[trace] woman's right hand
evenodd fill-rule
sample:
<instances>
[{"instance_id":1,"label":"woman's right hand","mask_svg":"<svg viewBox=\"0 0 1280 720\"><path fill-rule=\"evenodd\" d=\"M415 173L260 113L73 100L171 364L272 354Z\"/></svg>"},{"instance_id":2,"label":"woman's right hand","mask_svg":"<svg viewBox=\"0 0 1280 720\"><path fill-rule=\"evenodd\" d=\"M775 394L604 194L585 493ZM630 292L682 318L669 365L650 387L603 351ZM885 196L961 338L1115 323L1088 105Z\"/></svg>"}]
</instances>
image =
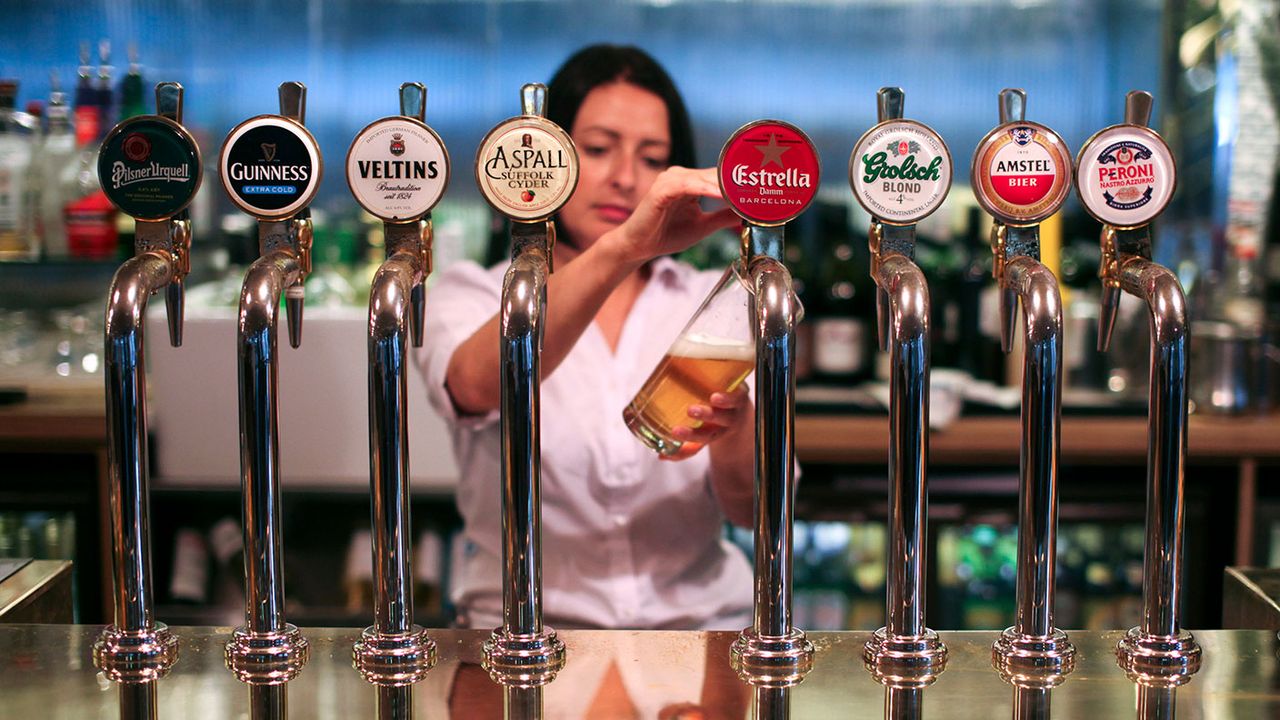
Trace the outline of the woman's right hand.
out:
<instances>
[{"instance_id":1,"label":"woman's right hand","mask_svg":"<svg viewBox=\"0 0 1280 720\"><path fill-rule=\"evenodd\" d=\"M703 211L699 204L700 197L722 199L715 168L695 169L671 167L661 173L627 220L602 238L631 261L641 263L662 255L680 252L717 230L730 227L737 223L737 216L727 207L709 212Z\"/></svg>"}]
</instances>

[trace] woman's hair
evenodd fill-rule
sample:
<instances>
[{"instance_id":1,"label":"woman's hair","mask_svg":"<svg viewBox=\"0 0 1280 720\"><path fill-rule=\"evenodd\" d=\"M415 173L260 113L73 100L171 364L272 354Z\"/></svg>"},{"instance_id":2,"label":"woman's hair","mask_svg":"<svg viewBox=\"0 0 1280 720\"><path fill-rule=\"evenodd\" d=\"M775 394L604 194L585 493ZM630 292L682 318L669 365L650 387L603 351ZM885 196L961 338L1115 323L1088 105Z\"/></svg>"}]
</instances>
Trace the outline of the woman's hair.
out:
<instances>
[{"instance_id":1,"label":"woman's hair","mask_svg":"<svg viewBox=\"0 0 1280 720\"><path fill-rule=\"evenodd\" d=\"M583 48L571 56L555 73L548 87L547 117L570 133L580 108L588 94L597 87L619 81L625 82L653 93L663 101L667 108L670 145L669 164L695 168L696 162L691 123L683 101L670 76L650 55L637 47L598 44Z\"/></svg>"}]
</instances>

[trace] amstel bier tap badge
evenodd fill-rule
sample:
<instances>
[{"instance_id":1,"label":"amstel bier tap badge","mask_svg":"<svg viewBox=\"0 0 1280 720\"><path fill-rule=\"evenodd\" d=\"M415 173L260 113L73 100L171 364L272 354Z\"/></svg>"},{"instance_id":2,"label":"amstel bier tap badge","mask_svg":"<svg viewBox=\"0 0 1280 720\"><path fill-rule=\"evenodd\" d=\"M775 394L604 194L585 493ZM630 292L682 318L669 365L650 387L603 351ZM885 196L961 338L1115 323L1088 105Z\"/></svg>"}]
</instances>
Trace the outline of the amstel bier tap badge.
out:
<instances>
[{"instance_id":1,"label":"amstel bier tap badge","mask_svg":"<svg viewBox=\"0 0 1280 720\"><path fill-rule=\"evenodd\" d=\"M347 183L357 202L369 213L382 220L392 222L406 222L421 218L435 206L444 194L450 175L449 157L443 141L430 127L412 117L395 116L376 120L358 133L348 151L346 163Z\"/></svg>"},{"instance_id":2,"label":"amstel bier tap badge","mask_svg":"<svg viewBox=\"0 0 1280 720\"><path fill-rule=\"evenodd\" d=\"M262 115L250 119L233 128L222 145L219 166L223 186L233 202L243 211L260 219L273 220L289 218L307 205L318 191L322 174L322 156L316 140L302 124L281 115Z\"/></svg>"},{"instance_id":3,"label":"amstel bier tap badge","mask_svg":"<svg viewBox=\"0 0 1280 720\"><path fill-rule=\"evenodd\" d=\"M952 180L952 160L946 144L936 132L924 124L909 120L894 119L881 122L869 130L857 141L850 159L849 176L855 198L872 216L885 223L896 225L916 224L939 208L949 192Z\"/></svg>"},{"instance_id":4,"label":"amstel bier tap badge","mask_svg":"<svg viewBox=\"0 0 1280 720\"><path fill-rule=\"evenodd\" d=\"M1176 170L1174 158L1166 143L1155 131L1140 125L1115 125L1099 131L1084 144L1077 158L1076 183L1079 196L1087 211L1100 221L1117 228L1132 228L1149 223L1166 207L1174 192L1176 184Z\"/></svg>"},{"instance_id":5,"label":"amstel bier tap badge","mask_svg":"<svg viewBox=\"0 0 1280 720\"><path fill-rule=\"evenodd\" d=\"M141 220L156 221L172 217L188 206L194 198L202 180L202 166L200 152L195 140L188 131L176 122L162 116L142 116L121 122L104 139L98 159L97 171L104 194L122 212Z\"/></svg>"},{"instance_id":6,"label":"amstel bier tap badge","mask_svg":"<svg viewBox=\"0 0 1280 720\"><path fill-rule=\"evenodd\" d=\"M1031 225L1046 219L1060 208L1071 189L1072 162L1065 142L1051 129L1033 122L1021 121L1002 125L994 129L979 143L974 156L971 179L978 202L990 214L1011 225Z\"/></svg>"},{"instance_id":7,"label":"amstel bier tap badge","mask_svg":"<svg viewBox=\"0 0 1280 720\"><path fill-rule=\"evenodd\" d=\"M533 222L547 219L561 208L570 199L578 181L578 157L572 139L555 123L534 115L525 115L506 120L491 130L481 143L476 158L476 176L479 189L491 205L501 213L516 221Z\"/></svg>"},{"instance_id":8,"label":"amstel bier tap badge","mask_svg":"<svg viewBox=\"0 0 1280 720\"><path fill-rule=\"evenodd\" d=\"M816 195L820 178L820 162L813 144L803 132L794 126L778 120L760 120L743 126L730 137L721 151L718 169L719 184L726 201L739 216L753 224L767 226L782 225L799 215L812 201Z\"/></svg>"}]
</instances>

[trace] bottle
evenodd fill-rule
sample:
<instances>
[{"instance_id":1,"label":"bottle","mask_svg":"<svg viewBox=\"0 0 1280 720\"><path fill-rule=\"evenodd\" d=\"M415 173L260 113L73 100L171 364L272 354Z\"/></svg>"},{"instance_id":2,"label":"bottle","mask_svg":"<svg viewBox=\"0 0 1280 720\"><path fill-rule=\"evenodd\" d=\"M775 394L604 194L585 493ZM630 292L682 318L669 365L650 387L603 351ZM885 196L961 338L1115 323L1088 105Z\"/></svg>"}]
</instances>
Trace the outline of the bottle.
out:
<instances>
[{"instance_id":1,"label":"bottle","mask_svg":"<svg viewBox=\"0 0 1280 720\"><path fill-rule=\"evenodd\" d=\"M33 148L33 140L25 113L18 113L15 108L19 81L6 79L0 81L0 259L32 260L37 258L39 249L28 223L30 215L25 206L30 200L28 187Z\"/></svg>"},{"instance_id":2,"label":"bottle","mask_svg":"<svg viewBox=\"0 0 1280 720\"><path fill-rule=\"evenodd\" d=\"M813 322L813 369L815 381L831 385L852 385L870 378L872 372L871 351L875 336L874 319L875 298L874 285L868 273L869 261L865 254L859 258L847 221L848 211L846 206L824 204L819 207L822 221L822 235L831 250L821 277L817 312Z\"/></svg>"},{"instance_id":3,"label":"bottle","mask_svg":"<svg viewBox=\"0 0 1280 720\"><path fill-rule=\"evenodd\" d=\"M67 200L63 209L69 255L86 259L106 259L115 256L118 244L118 234L115 222L116 211L100 188L97 170L97 158L100 142L106 131L104 110L110 106L110 97L105 98L91 77L92 69L88 64L88 46L82 44L80 73L75 98L75 128L77 152L75 158L61 171L60 180L67 191ZM110 74L104 58L104 64L100 72Z\"/></svg>"},{"instance_id":4,"label":"bottle","mask_svg":"<svg viewBox=\"0 0 1280 720\"><path fill-rule=\"evenodd\" d=\"M208 577L209 553L202 533L190 527L178 530L174 542L173 561L169 587L170 599L176 603L195 605L205 604L208 599Z\"/></svg>"},{"instance_id":5,"label":"bottle","mask_svg":"<svg viewBox=\"0 0 1280 720\"><path fill-rule=\"evenodd\" d=\"M37 215L43 254L47 259L63 259L69 254L64 214L64 208L68 199L68 190L62 181L63 171L75 161L77 148L76 139L65 94L58 89L58 82L55 74L46 113L48 120L39 160L40 168L39 178L41 184L38 192L39 204Z\"/></svg>"},{"instance_id":6,"label":"bottle","mask_svg":"<svg viewBox=\"0 0 1280 720\"><path fill-rule=\"evenodd\" d=\"M979 207L971 206L968 210L964 243L967 256L967 265L959 280L960 312L960 337L958 342L957 363L976 379L1000 384L1004 382L1005 359L1000 347L999 293L996 282L992 277L992 256L988 236L989 228L986 217Z\"/></svg>"},{"instance_id":7,"label":"bottle","mask_svg":"<svg viewBox=\"0 0 1280 720\"><path fill-rule=\"evenodd\" d=\"M129 70L119 85L120 107L120 120L147 114L145 96L144 81L141 74L136 43L130 43L128 48ZM136 229L136 220L128 213L116 213L116 223L119 246L127 252L133 248Z\"/></svg>"},{"instance_id":8,"label":"bottle","mask_svg":"<svg viewBox=\"0 0 1280 720\"><path fill-rule=\"evenodd\" d=\"M1108 354L1099 352L1096 345L1100 312L1100 281L1097 274L1101 261L1100 245L1097 241L1082 237L1078 237L1063 247L1061 255L1061 276L1064 304L1063 358L1065 383L1069 388L1105 390L1108 373Z\"/></svg>"},{"instance_id":9,"label":"bottle","mask_svg":"<svg viewBox=\"0 0 1280 720\"><path fill-rule=\"evenodd\" d=\"M916 260L926 278L930 292L931 350L931 366L936 367L958 367L961 329L960 287L967 263L965 250L950 242L937 242L928 237L922 235L916 249Z\"/></svg>"}]
</instances>

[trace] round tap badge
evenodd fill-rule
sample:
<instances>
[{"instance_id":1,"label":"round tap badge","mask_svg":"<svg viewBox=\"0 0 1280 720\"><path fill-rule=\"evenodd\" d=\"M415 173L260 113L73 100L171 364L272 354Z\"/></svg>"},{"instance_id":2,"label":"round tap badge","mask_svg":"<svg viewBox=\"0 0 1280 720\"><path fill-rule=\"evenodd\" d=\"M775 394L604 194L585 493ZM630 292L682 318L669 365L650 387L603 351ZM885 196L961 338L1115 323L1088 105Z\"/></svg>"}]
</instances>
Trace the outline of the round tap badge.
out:
<instances>
[{"instance_id":1,"label":"round tap badge","mask_svg":"<svg viewBox=\"0 0 1280 720\"><path fill-rule=\"evenodd\" d=\"M443 142L432 129L415 119L404 117L389 117L375 121L358 133L348 151L346 165L347 183L358 203L372 215L385 221L410 221L422 217L438 203L446 188L449 177L449 158Z\"/></svg>"},{"instance_id":2,"label":"round tap badge","mask_svg":"<svg viewBox=\"0 0 1280 720\"><path fill-rule=\"evenodd\" d=\"M1174 192L1176 184L1176 170L1174 158L1166 143L1155 131L1140 125L1117 125L1099 131L1084 144L1077 158L1076 184L1079 195L1087 211L1102 223L1121 228L1130 228L1149 223L1166 207Z\"/></svg>"},{"instance_id":3,"label":"round tap badge","mask_svg":"<svg viewBox=\"0 0 1280 720\"><path fill-rule=\"evenodd\" d=\"M104 139L98 159L98 172L101 186L108 199L124 213L142 220L160 220L174 216L191 202L200 186L202 171L200 152L194 138L179 124L161 116L144 116L121 122Z\"/></svg>"},{"instance_id":4,"label":"round tap badge","mask_svg":"<svg viewBox=\"0 0 1280 720\"><path fill-rule=\"evenodd\" d=\"M984 209L997 218L1013 225L1037 224L1058 210L1070 191L1072 164L1066 145L1058 135L1048 128L1033 122L1016 122L999 126L990 132L979 144L975 152L971 178L977 200Z\"/></svg>"},{"instance_id":5,"label":"round tap badge","mask_svg":"<svg viewBox=\"0 0 1280 720\"><path fill-rule=\"evenodd\" d=\"M322 160L319 148L313 136L300 123L279 115L261 115L245 121L232 130L222 145L219 166L223 185L233 202L245 212L261 219L282 219L290 217L307 205L318 190L322 173Z\"/></svg>"},{"instance_id":6,"label":"round tap badge","mask_svg":"<svg viewBox=\"0 0 1280 720\"><path fill-rule=\"evenodd\" d=\"M523 222L544 220L556 212L570 199L578 181L578 159L575 146L568 134L552 122L536 116L519 116L503 122L491 130L480 144L476 161L476 176L479 189L494 208L511 219Z\"/></svg>"},{"instance_id":7,"label":"round tap badge","mask_svg":"<svg viewBox=\"0 0 1280 720\"><path fill-rule=\"evenodd\" d=\"M820 177L820 162L813 144L801 130L787 123L775 120L760 120L744 126L731 136L721 151L718 170L719 182L723 195L735 212L750 223L767 226L782 225L799 215L815 197Z\"/></svg>"},{"instance_id":8,"label":"round tap badge","mask_svg":"<svg viewBox=\"0 0 1280 720\"><path fill-rule=\"evenodd\" d=\"M918 222L935 211L947 196L952 182L952 160L946 144L936 132L924 124L908 120L889 120L872 127L857 142L850 159L850 182L856 199L873 216L886 223L897 225L910 225Z\"/></svg>"}]
</instances>

